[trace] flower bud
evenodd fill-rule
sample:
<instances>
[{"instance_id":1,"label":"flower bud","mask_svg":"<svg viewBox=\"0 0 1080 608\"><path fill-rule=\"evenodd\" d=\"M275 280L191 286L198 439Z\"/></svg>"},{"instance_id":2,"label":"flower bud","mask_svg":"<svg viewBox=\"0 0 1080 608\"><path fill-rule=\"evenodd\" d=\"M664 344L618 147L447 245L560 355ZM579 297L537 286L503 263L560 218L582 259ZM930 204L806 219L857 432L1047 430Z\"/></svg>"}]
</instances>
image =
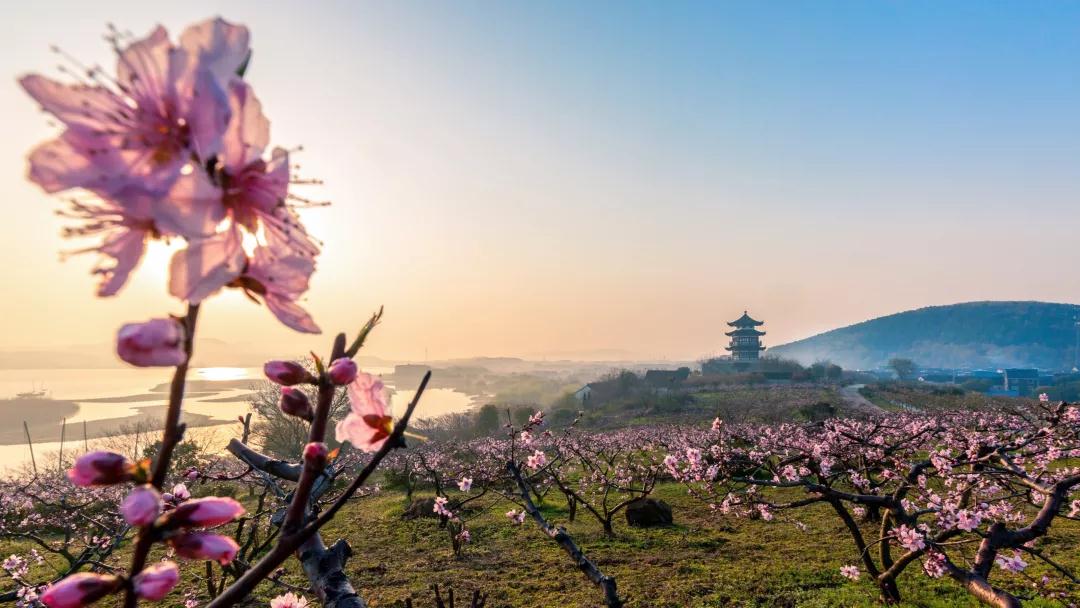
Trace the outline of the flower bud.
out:
<instances>
[{"instance_id":1,"label":"flower bud","mask_svg":"<svg viewBox=\"0 0 1080 608\"><path fill-rule=\"evenodd\" d=\"M179 573L177 565L173 562L167 561L149 566L133 578L133 584L136 595L140 598L152 601L158 601L164 598L179 582Z\"/></svg>"},{"instance_id":2,"label":"flower bud","mask_svg":"<svg viewBox=\"0 0 1080 608\"><path fill-rule=\"evenodd\" d=\"M178 555L191 559L216 561L222 565L227 565L234 559L239 549L238 545L232 538L203 531L197 531L180 534L169 539L169 543Z\"/></svg>"},{"instance_id":3,"label":"flower bud","mask_svg":"<svg viewBox=\"0 0 1080 608\"><path fill-rule=\"evenodd\" d=\"M120 510L126 522L134 526L145 526L151 524L161 513L163 509L163 500L157 489L150 485L146 484L133 489L121 503Z\"/></svg>"},{"instance_id":4,"label":"flower bud","mask_svg":"<svg viewBox=\"0 0 1080 608\"><path fill-rule=\"evenodd\" d=\"M328 370L328 375L332 383L336 385L346 385L351 383L356 378L358 371L356 363L350 358L343 357L332 361Z\"/></svg>"},{"instance_id":5,"label":"flower bud","mask_svg":"<svg viewBox=\"0 0 1080 608\"><path fill-rule=\"evenodd\" d=\"M315 378L303 366L298 363L289 361L270 361L264 364L264 374L272 381L283 386L291 386L303 383L315 383Z\"/></svg>"},{"instance_id":6,"label":"flower bud","mask_svg":"<svg viewBox=\"0 0 1080 608\"><path fill-rule=\"evenodd\" d=\"M184 347L184 329L177 320L170 318L160 318L141 323L125 324L118 332L117 351L120 358L133 365L142 367L159 366L176 366L184 363L187 357Z\"/></svg>"},{"instance_id":7,"label":"flower bud","mask_svg":"<svg viewBox=\"0 0 1080 608\"><path fill-rule=\"evenodd\" d=\"M41 595L40 601L50 608L82 608L118 590L123 583L117 576L85 572L81 572L67 577L49 586Z\"/></svg>"},{"instance_id":8,"label":"flower bud","mask_svg":"<svg viewBox=\"0 0 1080 608\"><path fill-rule=\"evenodd\" d=\"M170 528L207 528L229 523L245 513L244 507L234 499L225 497L208 497L184 502L168 513L163 525Z\"/></svg>"},{"instance_id":9,"label":"flower bud","mask_svg":"<svg viewBox=\"0 0 1080 608\"><path fill-rule=\"evenodd\" d=\"M303 453L303 457L305 461L314 464L320 468L325 466L328 454L328 448L326 444L322 442L311 442L305 445Z\"/></svg>"},{"instance_id":10,"label":"flower bud","mask_svg":"<svg viewBox=\"0 0 1080 608\"><path fill-rule=\"evenodd\" d=\"M178 502L182 502L190 498L191 496L190 492L185 484L181 483L174 485L170 494L173 501Z\"/></svg>"},{"instance_id":11,"label":"flower bud","mask_svg":"<svg viewBox=\"0 0 1080 608\"><path fill-rule=\"evenodd\" d=\"M67 476L72 483L79 486L101 486L112 485L132 479L135 471L135 464L120 454L104 451L95 451L84 454L77 459L71 469L67 470Z\"/></svg>"},{"instance_id":12,"label":"flower bud","mask_svg":"<svg viewBox=\"0 0 1080 608\"><path fill-rule=\"evenodd\" d=\"M281 391L281 398L279 404L280 410L286 414L294 416L310 421L314 418L314 414L307 396L304 392L298 389L287 387L283 387Z\"/></svg>"}]
</instances>

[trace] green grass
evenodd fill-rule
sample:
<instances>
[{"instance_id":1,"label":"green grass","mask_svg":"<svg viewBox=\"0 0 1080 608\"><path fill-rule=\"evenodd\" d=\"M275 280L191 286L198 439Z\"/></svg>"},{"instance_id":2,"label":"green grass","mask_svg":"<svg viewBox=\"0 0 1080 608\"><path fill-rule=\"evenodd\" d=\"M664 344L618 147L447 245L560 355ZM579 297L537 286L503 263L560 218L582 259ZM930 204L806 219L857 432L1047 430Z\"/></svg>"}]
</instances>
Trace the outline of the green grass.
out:
<instances>
[{"instance_id":1,"label":"green grass","mask_svg":"<svg viewBox=\"0 0 1080 608\"><path fill-rule=\"evenodd\" d=\"M787 514L771 522L717 518L705 505L686 495L680 485L663 485L655 493L675 508L675 527L643 530L630 528L620 519L614 538L605 538L598 523L579 511L578 521L568 524L561 500L550 494L544 508L547 518L566 525L586 554L618 581L620 593L635 607L790 607L877 606L875 589L869 581L850 582L839 575L840 566L858 561L842 523L826 508L813 508ZM355 504L325 530L327 542L345 536L356 552L347 569L351 578L371 606L402 606L406 597L425 598L419 605L429 605L426 591L431 583L452 584L459 592L479 589L490 594L488 606L593 607L600 605L600 594L571 563L568 557L530 522L521 527L508 524L503 503L468 522L474 540L459 559L453 556L448 538L434 520L402 521L403 496L389 493ZM973 607L978 605L953 582L930 580L915 565L900 579L906 607ZM1053 531L1060 539L1046 547L1073 567L1080 566L1080 524L1065 522ZM996 572L994 582L1014 590L1025 587L1025 579ZM288 580L301 586L306 583L293 563ZM1026 573L1038 579L1046 570L1034 563ZM795 515L810 528L801 532L793 523ZM1029 603L1033 606L1054 606L1058 603ZM274 595L268 587L261 595ZM1080 599L1075 588L1072 600Z\"/></svg>"},{"instance_id":2,"label":"green grass","mask_svg":"<svg viewBox=\"0 0 1080 608\"><path fill-rule=\"evenodd\" d=\"M631 529L620 516L613 539L605 537L600 526L579 508L578 520L568 524L564 502L550 493L542 508L550 521L565 525L589 557L618 581L620 594L628 598L630 607L878 607L876 590L870 581L851 582L839 575L840 566L857 562L855 551L841 523L828 508L812 508L781 514L772 522L719 517L675 484L660 485L655 495L673 506L676 524L670 528ZM432 519L401 521L404 499L401 493L389 491L351 504L323 531L327 543L345 537L355 550L346 572L371 607L402 606L410 595L418 607L433 606L428 590L430 584L453 585L459 594L476 589L489 593L488 607L600 607L602 597L562 552L529 521L524 526L512 526L503 515L509 507L505 502L494 503L467 523L474 538L461 557L454 557L446 532ZM927 579L916 564L899 581L907 608L973 607L978 605L953 582ZM1043 547L1073 569L1080 567L1080 523L1058 521ZM201 589L202 564L185 563L183 589ZM1027 579L995 571L993 582L1013 591L1031 587ZM284 590L269 583L262 585L247 605L262 606ZM296 560L289 560L283 580L294 585L307 586ZM1036 579L1048 570L1031 558L1027 574ZM1059 584L1058 591L1070 591L1073 602L1080 600L1080 590ZM162 606L179 606L183 598L176 592ZM1025 604L1034 607L1065 605L1038 601ZM810 527L805 533L793 525L796 519ZM0 549L9 553L18 547L8 544ZM126 563L126 551L117 563ZM101 605L116 605L111 599Z\"/></svg>"}]
</instances>

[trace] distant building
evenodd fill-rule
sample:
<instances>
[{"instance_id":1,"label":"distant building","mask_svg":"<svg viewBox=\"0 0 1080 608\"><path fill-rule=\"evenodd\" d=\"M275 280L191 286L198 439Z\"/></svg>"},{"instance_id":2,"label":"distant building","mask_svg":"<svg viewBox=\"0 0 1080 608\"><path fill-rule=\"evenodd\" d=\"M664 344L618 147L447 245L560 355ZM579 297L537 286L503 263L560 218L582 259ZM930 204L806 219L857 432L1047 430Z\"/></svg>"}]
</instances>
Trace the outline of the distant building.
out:
<instances>
[{"instance_id":1,"label":"distant building","mask_svg":"<svg viewBox=\"0 0 1080 608\"><path fill-rule=\"evenodd\" d=\"M735 330L725 333L732 339L726 349L731 352L731 359L736 362L745 361L757 361L760 357L760 353L766 349L760 342L760 337L766 333L755 328L764 324L762 321L753 320L745 310L743 315L736 320L727 324Z\"/></svg>"},{"instance_id":2,"label":"distant building","mask_svg":"<svg viewBox=\"0 0 1080 608\"><path fill-rule=\"evenodd\" d=\"M1037 369L1027 369L1015 368L1015 369L1004 369L1004 390L1010 392L1015 391L1018 396L1030 396L1034 394L1040 382L1040 376Z\"/></svg>"},{"instance_id":3,"label":"distant building","mask_svg":"<svg viewBox=\"0 0 1080 608\"><path fill-rule=\"evenodd\" d=\"M1004 381L1004 376L1002 372L994 370L977 369L964 372L957 377L962 382L972 380L978 380L989 381L989 386L996 386L1003 385Z\"/></svg>"},{"instance_id":4,"label":"distant building","mask_svg":"<svg viewBox=\"0 0 1080 608\"><path fill-rule=\"evenodd\" d=\"M593 389L591 384L587 384L582 387L573 393L574 398L578 401L584 403L590 400Z\"/></svg>"}]
</instances>

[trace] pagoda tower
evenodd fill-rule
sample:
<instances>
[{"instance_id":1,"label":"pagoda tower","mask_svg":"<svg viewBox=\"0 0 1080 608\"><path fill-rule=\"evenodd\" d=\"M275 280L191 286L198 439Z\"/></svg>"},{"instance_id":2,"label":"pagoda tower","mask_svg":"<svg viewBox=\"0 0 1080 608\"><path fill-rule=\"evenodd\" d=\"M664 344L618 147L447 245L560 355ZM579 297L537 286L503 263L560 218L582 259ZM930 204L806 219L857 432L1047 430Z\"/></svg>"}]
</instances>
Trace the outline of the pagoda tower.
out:
<instances>
[{"instance_id":1,"label":"pagoda tower","mask_svg":"<svg viewBox=\"0 0 1080 608\"><path fill-rule=\"evenodd\" d=\"M760 337L766 333L755 328L764 324L763 322L755 320L745 312L739 319L727 324L735 329L725 333L731 338L730 343L725 349L731 352L732 361L758 361L761 351L766 349L760 342Z\"/></svg>"}]
</instances>

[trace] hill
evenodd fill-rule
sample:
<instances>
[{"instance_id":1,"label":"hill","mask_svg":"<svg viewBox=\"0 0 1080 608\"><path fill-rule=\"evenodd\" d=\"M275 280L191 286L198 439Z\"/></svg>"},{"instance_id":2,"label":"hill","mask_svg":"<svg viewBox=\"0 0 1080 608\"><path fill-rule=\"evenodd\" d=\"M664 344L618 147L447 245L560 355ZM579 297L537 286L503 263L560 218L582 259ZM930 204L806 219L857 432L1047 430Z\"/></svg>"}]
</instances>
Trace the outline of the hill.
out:
<instances>
[{"instance_id":1,"label":"hill","mask_svg":"<svg viewBox=\"0 0 1080 608\"><path fill-rule=\"evenodd\" d=\"M769 349L770 355L798 360L805 364L824 359L828 359L847 368L869 369L884 366L891 357L908 357L927 367L991 368L1012 367L1035 367L1047 370L1069 369L1073 366L1076 343L1076 323L1080 313L1080 306L1069 304L1015 301L1011 302L976 302L928 307L877 318Z\"/></svg>"}]
</instances>

